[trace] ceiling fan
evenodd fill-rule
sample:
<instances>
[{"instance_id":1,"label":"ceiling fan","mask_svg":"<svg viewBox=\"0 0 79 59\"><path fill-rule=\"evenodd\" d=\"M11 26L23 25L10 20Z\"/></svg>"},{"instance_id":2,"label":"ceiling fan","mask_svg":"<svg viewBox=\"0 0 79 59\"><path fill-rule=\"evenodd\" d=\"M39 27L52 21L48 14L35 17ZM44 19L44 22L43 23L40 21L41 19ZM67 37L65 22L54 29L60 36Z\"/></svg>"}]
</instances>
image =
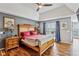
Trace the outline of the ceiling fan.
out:
<instances>
[{"instance_id":1,"label":"ceiling fan","mask_svg":"<svg viewBox=\"0 0 79 59\"><path fill-rule=\"evenodd\" d=\"M41 3L35 3L38 7L36 11L38 11L44 6L52 6L53 4Z\"/></svg>"}]
</instances>

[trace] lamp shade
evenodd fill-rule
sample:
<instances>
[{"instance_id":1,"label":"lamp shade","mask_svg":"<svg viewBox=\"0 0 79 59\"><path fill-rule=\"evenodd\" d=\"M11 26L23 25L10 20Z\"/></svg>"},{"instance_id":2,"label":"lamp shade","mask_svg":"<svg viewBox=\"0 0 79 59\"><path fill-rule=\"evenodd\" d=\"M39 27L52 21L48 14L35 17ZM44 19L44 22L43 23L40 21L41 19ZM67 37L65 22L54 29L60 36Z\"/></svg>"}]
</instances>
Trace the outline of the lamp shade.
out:
<instances>
[{"instance_id":1,"label":"lamp shade","mask_svg":"<svg viewBox=\"0 0 79 59\"><path fill-rule=\"evenodd\" d=\"M0 30L0 34L3 34L2 30L1 32Z\"/></svg>"}]
</instances>

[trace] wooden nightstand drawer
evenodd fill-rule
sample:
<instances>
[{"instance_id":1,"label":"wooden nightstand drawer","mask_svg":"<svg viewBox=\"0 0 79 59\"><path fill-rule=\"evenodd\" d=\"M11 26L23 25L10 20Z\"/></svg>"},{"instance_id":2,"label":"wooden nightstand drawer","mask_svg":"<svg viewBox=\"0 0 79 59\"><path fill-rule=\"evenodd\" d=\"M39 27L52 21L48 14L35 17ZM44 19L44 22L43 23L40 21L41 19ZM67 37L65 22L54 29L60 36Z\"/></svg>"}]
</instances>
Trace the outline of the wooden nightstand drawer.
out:
<instances>
[{"instance_id":1,"label":"wooden nightstand drawer","mask_svg":"<svg viewBox=\"0 0 79 59\"><path fill-rule=\"evenodd\" d=\"M9 44L7 47L9 50L12 46L12 44Z\"/></svg>"},{"instance_id":2,"label":"wooden nightstand drawer","mask_svg":"<svg viewBox=\"0 0 79 59\"><path fill-rule=\"evenodd\" d=\"M19 38L17 37L8 37L10 38L6 38L5 43L5 50L7 50L17 47L19 47Z\"/></svg>"},{"instance_id":3,"label":"wooden nightstand drawer","mask_svg":"<svg viewBox=\"0 0 79 59\"><path fill-rule=\"evenodd\" d=\"M17 43L19 42L15 39L16 40L12 40L13 43Z\"/></svg>"}]
</instances>

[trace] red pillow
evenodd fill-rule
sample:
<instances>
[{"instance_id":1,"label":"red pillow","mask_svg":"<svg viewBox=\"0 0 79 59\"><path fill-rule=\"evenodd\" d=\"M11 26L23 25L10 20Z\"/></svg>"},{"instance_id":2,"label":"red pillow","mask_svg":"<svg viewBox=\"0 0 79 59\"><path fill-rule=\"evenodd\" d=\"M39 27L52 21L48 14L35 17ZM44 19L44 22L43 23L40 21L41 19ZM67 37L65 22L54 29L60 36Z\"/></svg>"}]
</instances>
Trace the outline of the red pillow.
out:
<instances>
[{"instance_id":1,"label":"red pillow","mask_svg":"<svg viewBox=\"0 0 79 59\"><path fill-rule=\"evenodd\" d=\"M24 40L27 36L30 36L30 32L28 31L26 32L22 32L21 35Z\"/></svg>"},{"instance_id":2,"label":"red pillow","mask_svg":"<svg viewBox=\"0 0 79 59\"><path fill-rule=\"evenodd\" d=\"M26 31L28 32L24 32L24 36L29 36L30 35L30 31Z\"/></svg>"},{"instance_id":3,"label":"red pillow","mask_svg":"<svg viewBox=\"0 0 79 59\"><path fill-rule=\"evenodd\" d=\"M21 32L21 36L24 36L24 32Z\"/></svg>"}]
</instances>

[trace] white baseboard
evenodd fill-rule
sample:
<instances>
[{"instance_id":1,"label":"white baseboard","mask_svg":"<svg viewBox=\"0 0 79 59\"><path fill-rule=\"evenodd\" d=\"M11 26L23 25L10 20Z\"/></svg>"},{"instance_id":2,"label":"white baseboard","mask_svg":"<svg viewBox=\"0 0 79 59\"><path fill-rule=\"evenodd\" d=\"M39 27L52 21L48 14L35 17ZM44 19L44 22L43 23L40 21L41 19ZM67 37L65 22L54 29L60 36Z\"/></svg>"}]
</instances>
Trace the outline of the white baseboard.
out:
<instances>
[{"instance_id":1,"label":"white baseboard","mask_svg":"<svg viewBox=\"0 0 79 59\"><path fill-rule=\"evenodd\" d=\"M61 40L61 43L72 44L72 42L62 42Z\"/></svg>"},{"instance_id":2,"label":"white baseboard","mask_svg":"<svg viewBox=\"0 0 79 59\"><path fill-rule=\"evenodd\" d=\"M4 50L6 48L0 48L0 50Z\"/></svg>"}]
</instances>

